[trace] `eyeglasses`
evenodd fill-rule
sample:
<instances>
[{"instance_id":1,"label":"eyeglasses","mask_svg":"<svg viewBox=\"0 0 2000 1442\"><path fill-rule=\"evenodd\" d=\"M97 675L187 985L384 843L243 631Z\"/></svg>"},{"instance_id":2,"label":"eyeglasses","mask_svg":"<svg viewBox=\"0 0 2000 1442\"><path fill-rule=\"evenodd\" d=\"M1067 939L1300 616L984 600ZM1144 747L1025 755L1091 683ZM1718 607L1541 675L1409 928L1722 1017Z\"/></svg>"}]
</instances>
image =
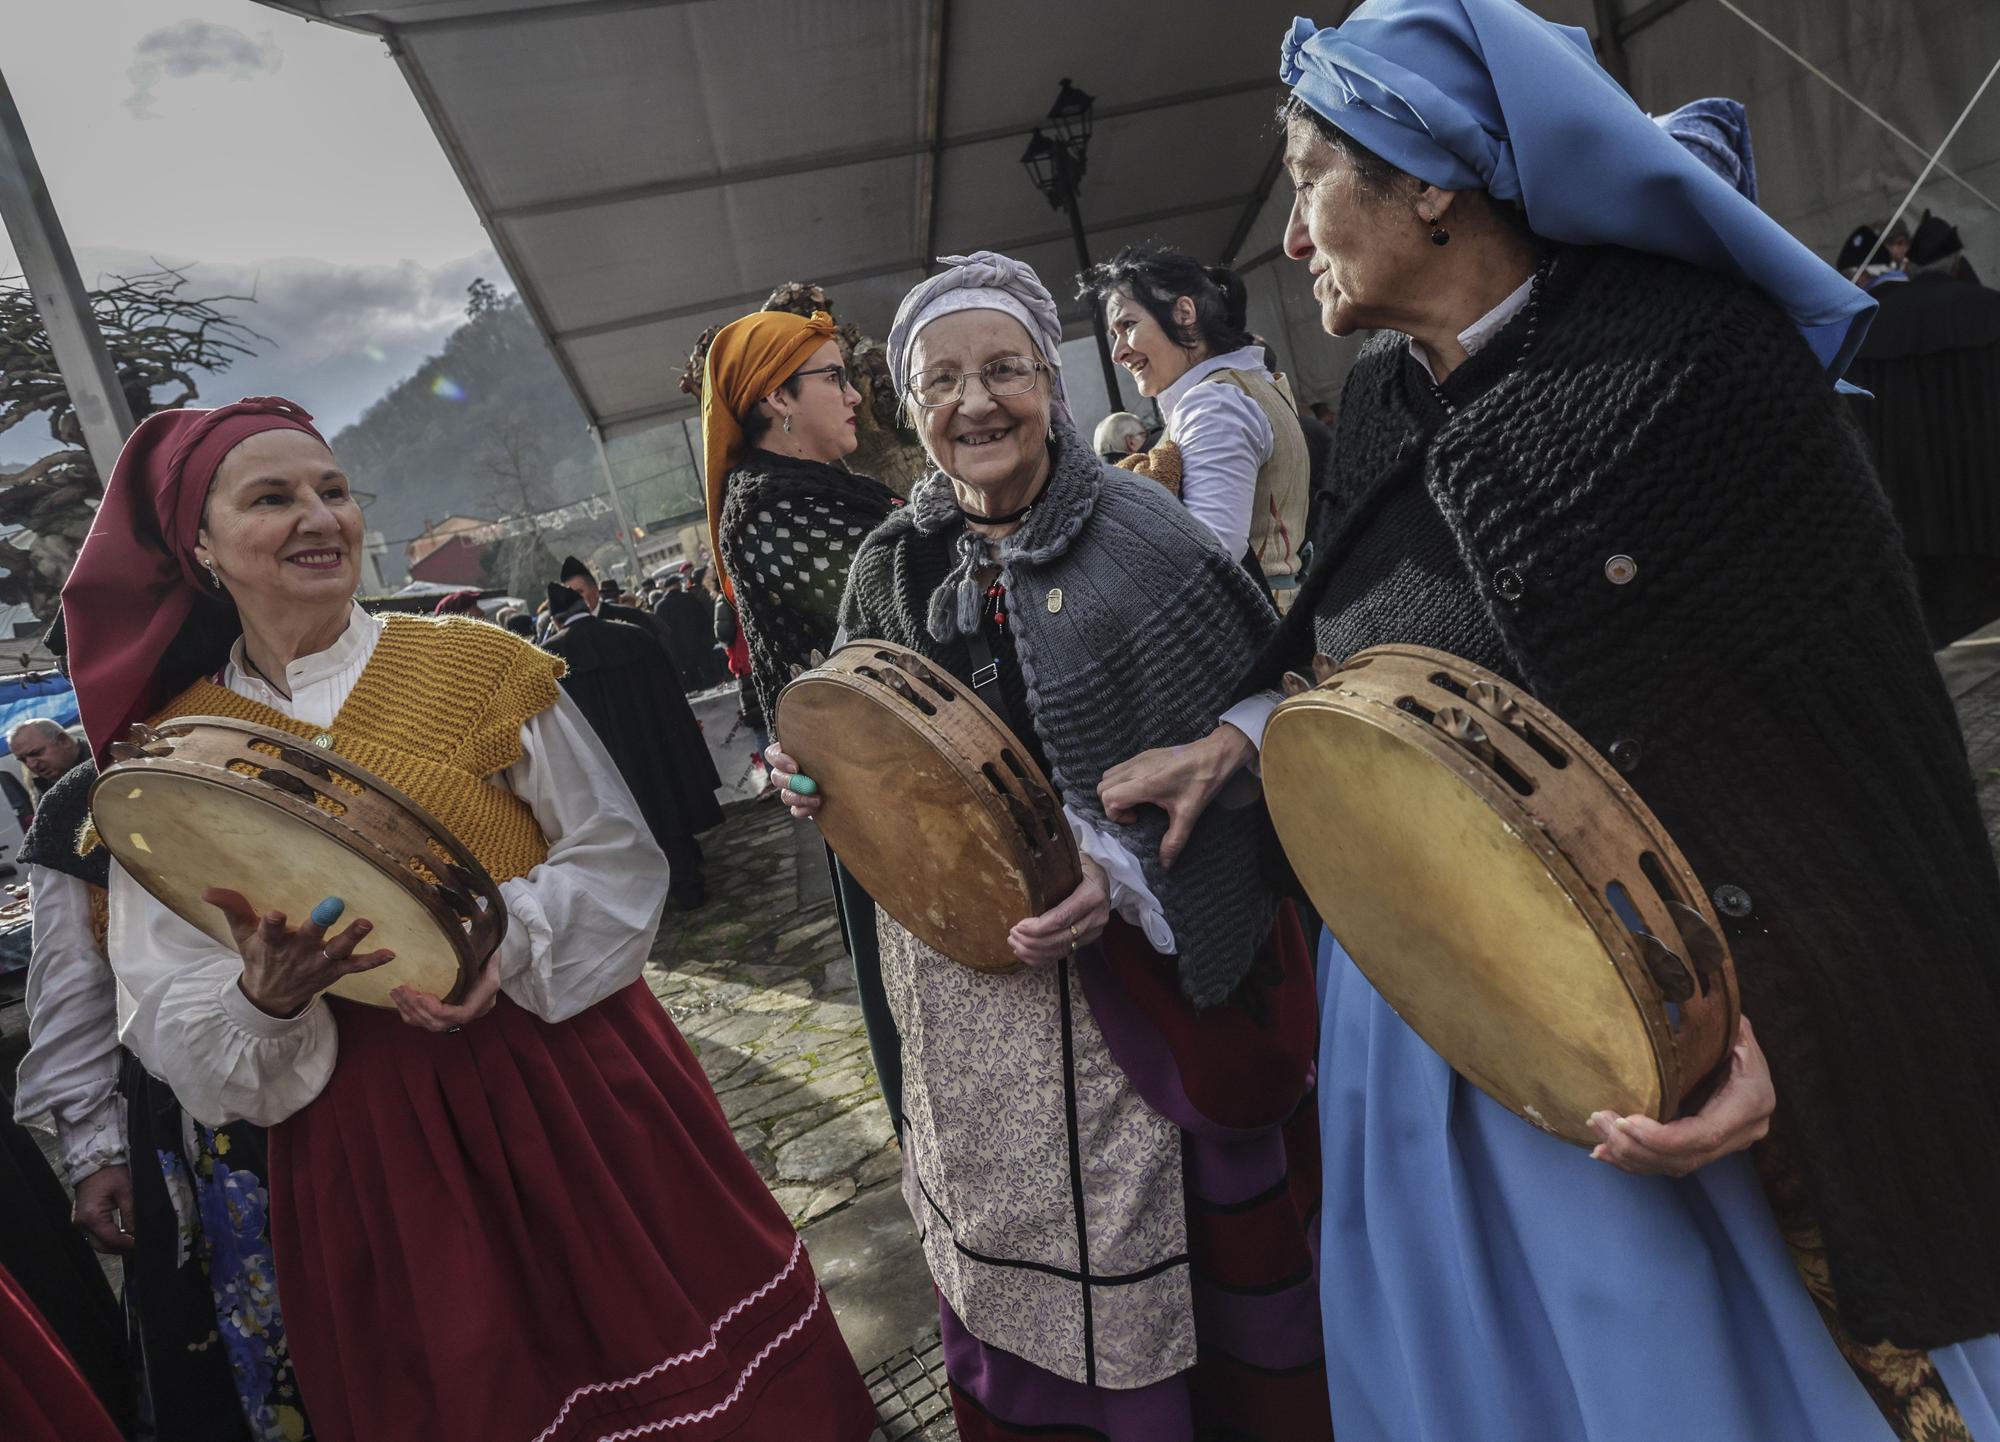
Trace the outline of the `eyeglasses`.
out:
<instances>
[{"instance_id":1,"label":"eyeglasses","mask_svg":"<svg viewBox=\"0 0 2000 1442\"><path fill-rule=\"evenodd\" d=\"M848 372L843 363L807 370L802 370L795 373L795 378L819 375L827 375L833 378L836 389L844 391L848 384Z\"/></svg>"},{"instance_id":2,"label":"eyeglasses","mask_svg":"<svg viewBox=\"0 0 2000 1442\"><path fill-rule=\"evenodd\" d=\"M1034 388L1038 374L1048 369L1046 362L1030 357L1016 355L995 358L974 371L962 372L942 367L923 370L912 375L907 385L907 393L917 405L929 409L939 408L962 399L966 380L976 373L989 396L997 398L1023 394Z\"/></svg>"}]
</instances>

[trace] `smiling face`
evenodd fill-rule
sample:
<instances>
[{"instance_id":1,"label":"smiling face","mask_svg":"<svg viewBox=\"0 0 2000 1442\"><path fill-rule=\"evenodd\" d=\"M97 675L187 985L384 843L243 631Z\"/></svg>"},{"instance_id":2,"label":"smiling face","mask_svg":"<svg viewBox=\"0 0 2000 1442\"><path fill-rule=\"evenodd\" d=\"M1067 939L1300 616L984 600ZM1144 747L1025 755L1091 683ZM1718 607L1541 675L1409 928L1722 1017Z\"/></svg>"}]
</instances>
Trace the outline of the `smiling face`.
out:
<instances>
[{"instance_id":1,"label":"smiling face","mask_svg":"<svg viewBox=\"0 0 2000 1442\"><path fill-rule=\"evenodd\" d=\"M227 453L211 484L195 554L208 564L245 617L288 610L335 611L348 605L358 587L362 518L345 476L324 444L305 432L285 428L256 433Z\"/></svg>"},{"instance_id":2,"label":"smiling face","mask_svg":"<svg viewBox=\"0 0 2000 1442\"><path fill-rule=\"evenodd\" d=\"M781 389L765 402L781 427L786 417L791 418L792 431L766 439L765 444L787 444L803 457L830 463L851 454L858 445L857 411L862 398L845 377L843 356L836 341L827 340L800 366L798 371L795 396ZM840 375L831 374L831 367L843 367Z\"/></svg>"},{"instance_id":3,"label":"smiling face","mask_svg":"<svg viewBox=\"0 0 2000 1442\"><path fill-rule=\"evenodd\" d=\"M911 375L938 368L967 373L961 399L931 409L911 404L926 451L947 477L977 492L1003 492L1031 484L1047 457L1046 442L1051 422L1052 388L1047 370L1036 370L1031 388L1018 395L993 397L977 372L993 361L1011 358L1041 359L1021 322L1004 312L979 309L953 312L927 324L917 335L909 362Z\"/></svg>"},{"instance_id":4,"label":"smiling face","mask_svg":"<svg viewBox=\"0 0 2000 1442\"><path fill-rule=\"evenodd\" d=\"M1348 156L1316 134L1308 123L1295 120L1288 124L1284 163L1295 194L1285 239L1286 255L1307 263L1313 279L1313 293L1321 307L1323 329L1339 337L1364 328L1411 329L1411 317L1421 310L1424 287L1419 270L1427 258L1414 242L1421 241L1414 188L1408 197L1383 192L1362 176Z\"/></svg>"},{"instance_id":5,"label":"smiling face","mask_svg":"<svg viewBox=\"0 0 2000 1442\"><path fill-rule=\"evenodd\" d=\"M1106 325L1114 347L1113 361L1130 372L1141 395L1152 398L1163 393L1193 366L1206 357L1204 347L1191 350L1180 345L1145 307L1126 291L1113 292L1106 305ZM1174 302L1174 318L1183 328L1192 329L1196 319L1196 308L1192 299L1183 295Z\"/></svg>"}]
</instances>

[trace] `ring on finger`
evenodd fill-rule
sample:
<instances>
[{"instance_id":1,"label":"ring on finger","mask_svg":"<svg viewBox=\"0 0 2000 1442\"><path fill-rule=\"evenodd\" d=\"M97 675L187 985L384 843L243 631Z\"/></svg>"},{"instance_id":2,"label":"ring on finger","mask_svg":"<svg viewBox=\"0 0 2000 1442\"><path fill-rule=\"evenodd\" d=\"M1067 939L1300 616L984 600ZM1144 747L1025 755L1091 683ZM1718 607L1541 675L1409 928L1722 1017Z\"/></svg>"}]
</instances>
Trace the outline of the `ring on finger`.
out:
<instances>
[{"instance_id":1,"label":"ring on finger","mask_svg":"<svg viewBox=\"0 0 2000 1442\"><path fill-rule=\"evenodd\" d=\"M1077 950L1079 942L1079 934L1077 928L1074 924L1070 924L1068 928L1070 936L1070 950L1072 954Z\"/></svg>"}]
</instances>

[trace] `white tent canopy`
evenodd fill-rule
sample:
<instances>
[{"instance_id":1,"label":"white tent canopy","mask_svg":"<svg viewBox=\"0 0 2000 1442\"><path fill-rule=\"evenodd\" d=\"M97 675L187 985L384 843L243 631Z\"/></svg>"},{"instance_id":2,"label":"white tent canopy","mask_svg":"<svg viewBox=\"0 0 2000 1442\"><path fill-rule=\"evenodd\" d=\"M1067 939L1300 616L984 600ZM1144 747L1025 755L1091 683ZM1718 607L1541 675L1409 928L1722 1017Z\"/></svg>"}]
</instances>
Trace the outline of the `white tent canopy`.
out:
<instances>
[{"instance_id":1,"label":"white tent canopy","mask_svg":"<svg viewBox=\"0 0 2000 1442\"><path fill-rule=\"evenodd\" d=\"M1277 47L1297 5L1283 0L1016 1L978 6L949 0L262 0L276 9L384 36L585 410L607 437L639 437L693 411L676 380L700 330L755 308L776 282L814 280L830 289L843 318L884 335L897 300L934 256L987 247L1027 260L1064 299L1078 265L1066 222L1036 191L1017 159L1066 76L1098 100L1081 203L1093 256L1154 238L1249 270L1255 328L1276 345L1303 399L1334 399L1354 347L1324 338L1298 268L1279 256L1288 198L1276 165ZM1861 110L1868 106L1926 150L1936 145L2000 50L2000 7L1987 0L1534 0L1540 13L1591 29L1608 64L1652 110L1719 93L1749 105L1766 209L1829 257L1855 223L1884 220L1926 159ZM2000 86L1944 158L1963 181L1938 173L1918 200L1957 221L1983 274L2000 273L2000 215L1977 195L2000 196ZM1741 9L1827 72L1824 80L1748 26ZM1090 351L1073 343L1065 360L1095 373ZM1082 309L1068 301L1072 336L1086 333Z\"/></svg>"}]
</instances>

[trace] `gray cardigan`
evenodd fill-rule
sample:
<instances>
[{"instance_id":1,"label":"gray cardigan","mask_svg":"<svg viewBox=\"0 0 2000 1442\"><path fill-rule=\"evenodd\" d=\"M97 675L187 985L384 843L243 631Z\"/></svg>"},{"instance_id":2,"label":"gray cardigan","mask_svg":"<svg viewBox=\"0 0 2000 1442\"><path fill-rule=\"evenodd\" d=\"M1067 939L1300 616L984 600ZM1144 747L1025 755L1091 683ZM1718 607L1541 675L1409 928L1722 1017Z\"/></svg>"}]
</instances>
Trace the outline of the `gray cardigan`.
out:
<instances>
[{"instance_id":1,"label":"gray cardigan","mask_svg":"<svg viewBox=\"0 0 2000 1442\"><path fill-rule=\"evenodd\" d=\"M1063 420L1057 419L1051 482L1022 527L997 545L1008 615L1034 728L1064 802L1121 840L1138 859L1176 937L1183 991L1199 1006L1219 1004L1236 989L1271 927L1277 900L1260 873L1266 826L1262 807L1209 808L1170 874L1157 859L1166 817L1154 807L1129 826L1108 821L1096 793L1105 770L1144 750L1198 741L1233 699L1231 688L1277 627L1275 613L1248 575L1174 497L1156 483L1105 465ZM976 576L984 544L966 530L948 478L934 471L863 544L850 577L843 618L850 636L885 639L934 654L977 628L983 593Z\"/></svg>"}]
</instances>

